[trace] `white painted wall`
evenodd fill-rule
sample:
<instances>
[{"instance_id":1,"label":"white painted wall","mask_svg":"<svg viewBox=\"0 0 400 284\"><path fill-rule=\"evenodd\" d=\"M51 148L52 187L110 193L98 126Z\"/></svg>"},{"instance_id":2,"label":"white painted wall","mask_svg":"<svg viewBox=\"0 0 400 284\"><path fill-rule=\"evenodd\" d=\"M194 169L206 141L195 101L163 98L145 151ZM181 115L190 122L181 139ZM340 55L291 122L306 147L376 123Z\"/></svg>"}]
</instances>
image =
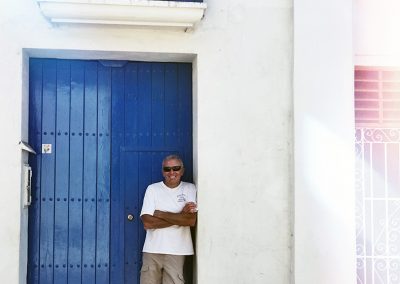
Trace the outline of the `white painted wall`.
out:
<instances>
[{"instance_id":1,"label":"white painted wall","mask_svg":"<svg viewBox=\"0 0 400 284\"><path fill-rule=\"evenodd\" d=\"M324 0L318 1L305 0L294 2L294 76L295 184L295 259L295 284L321 283L328 284L349 284L356 283L354 174L354 138L352 24L352 1L344 0L332 1Z\"/></svg>"},{"instance_id":2,"label":"white painted wall","mask_svg":"<svg viewBox=\"0 0 400 284\"><path fill-rule=\"evenodd\" d=\"M176 31L139 29L124 27L93 27L77 25L52 25L43 18L33 0L0 1L0 87L0 129L2 136L0 143L0 182L3 194L0 200L0 278L2 283L24 283L26 270L26 212L21 208L20 179L21 154L17 142L27 136L26 95L27 78L25 70L27 61L24 55L33 55L70 58L109 58L159 60L195 60L195 134L195 165L199 196L199 214L197 244L197 270L198 284L239 283L289 283L291 262L292 149L293 145L292 120L292 1L288 0L209 0L205 18L193 33ZM347 130L334 129L346 136Z\"/></svg>"},{"instance_id":3,"label":"white painted wall","mask_svg":"<svg viewBox=\"0 0 400 284\"><path fill-rule=\"evenodd\" d=\"M398 29L400 25L400 2L395 0L354 0L354 44L355 64L367 66L400 66L400 39L398 36Z\"/></svg>"}]
</instances>

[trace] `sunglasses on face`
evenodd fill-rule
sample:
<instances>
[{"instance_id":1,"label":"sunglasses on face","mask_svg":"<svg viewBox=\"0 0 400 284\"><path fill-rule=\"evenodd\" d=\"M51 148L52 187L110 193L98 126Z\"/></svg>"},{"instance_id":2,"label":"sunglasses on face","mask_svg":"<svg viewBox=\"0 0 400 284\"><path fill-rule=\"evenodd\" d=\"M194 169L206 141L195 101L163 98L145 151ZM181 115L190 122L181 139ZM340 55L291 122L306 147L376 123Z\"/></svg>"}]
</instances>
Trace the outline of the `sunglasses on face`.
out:
<instances>
[{"instance_id":1,"label":"sunglasses on face","mask_svg":"<svg viewBox=\"0 0 400 284\"><path fill-rule=\"evenodd\" d=\"M174 166L170 167L166 166L164 168L163 166L163 171L166 172L170 172L171 170L175 172L178 171L180 171L182 167L183 166Z\"/></svg>"}]
</instances>

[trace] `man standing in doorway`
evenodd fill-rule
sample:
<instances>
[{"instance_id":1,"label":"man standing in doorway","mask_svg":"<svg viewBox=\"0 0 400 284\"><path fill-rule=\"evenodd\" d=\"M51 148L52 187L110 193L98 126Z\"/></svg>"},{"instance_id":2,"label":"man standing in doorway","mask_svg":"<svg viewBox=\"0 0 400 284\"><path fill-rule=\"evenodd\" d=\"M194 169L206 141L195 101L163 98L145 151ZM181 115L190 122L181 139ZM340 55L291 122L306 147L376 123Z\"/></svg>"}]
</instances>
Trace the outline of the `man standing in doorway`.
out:
<instances>
[{"instance_id":1,"label":"man standing in doorway","mask_svg":"<svg viewBox=\"0 0 400 284\"><path fill-rule=\"evenodd\" d=\"M173 284L184 283L183 270L185 255L194 255L193 246L191 236L190 227L195 225L197 217L196 194L196 189L193 184L180 181L184 171L184 166L181 158L175 154L165 157L162 163L162 172L164 181L149 185L146 191L141 212L141 217L146 233L146 237L143 249L143 261L140 284Z\"/></svg>"}]
</instances>

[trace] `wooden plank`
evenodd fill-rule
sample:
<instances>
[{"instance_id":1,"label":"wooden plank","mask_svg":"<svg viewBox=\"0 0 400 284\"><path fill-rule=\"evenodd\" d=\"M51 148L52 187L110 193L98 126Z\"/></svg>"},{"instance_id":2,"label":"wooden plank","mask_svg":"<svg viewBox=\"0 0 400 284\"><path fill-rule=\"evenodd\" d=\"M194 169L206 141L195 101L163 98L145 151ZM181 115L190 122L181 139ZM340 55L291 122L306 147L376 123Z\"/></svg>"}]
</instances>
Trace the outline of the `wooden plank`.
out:
<instances>
[{"instance_id":1,"label":"wooden plank","mask_svg":"<svg viewBox=\"0 0 400 284\"><path fill-rule=\"evenodd\" d=\"M124 81L125 72L123 68L114 68L112 72L112 115L111 156L112 162L111 197L111 205L110 256L111 267L110 268L110 283L123 283L124 279L124 261L123 257L124 253L124 221L124 213L123 207L124 205L124 194L123 187L121 187L121 175L120 168L121 160L120 149L124 141L124 98L125 94Z\"/></svg>"},{"instance_id":2,"label":"wooden plank","mask_svg":"<svg viewBox=\"0 0 400 284\"><path fill-rule=\"evenodd\" d=\"M70 96L70 65L69 61L63 60L57 60L57 83L56 106L56 145L54 154L56 162L55 167L55 189L54 222L54 283L61 284L67 283L68 267L67 269L68 259L68 226L69 182L69 146Z\"/></svg>"},{"instance_id":3,"label":"wooden plank","mask_svg":"<svg viewBox=\"0 0 400 284\"><path fill-rule=\"evenodd\" d=\"M151 74L151 63L138 63L138 78L137 85L138 83L137 114L137 132L138 138L137 147L146 147L152 149L151 144L152 139L151 135L152 129L151 130L152 125L151 118L152 108L151 104L152 100L151 93ZM152 152L148 152L144 154L140 153L140 155L146 156L146 160L149 164L151 166L152 156ZM138 246L139 246L137 259L141 260L141 257L142 244L139 242ZM146 181L151 182L151 167L147 173L147 177ZM141 221L137 223L137 228L143 226ZM137 268L137 276L141 265L141 261L140 262ZM140 173L139 177L141 180L144 176ZM141 210L142 199L139 205ZM143 185L146 187L150 183ZM145 164L141 164L141 168Z\"/></svg>"},{"instance_id":4,"label":"wooden plank","mask_svg":"<svg viewBox=\"0 0 400 284\"><path fill-rule=\"evenodd\" d=\"M138 64L133 62L127 64L125 74L125 107L126 114L125 119L125 124L124 147L136 147L138 144L138 123L139 125L138 116L138 94L139 90L138 85Z\"/></svg>"},{"instance_id":5,"label":"wooden plank","mask_svg":"<svg viewBox=\"0 0 400 284\"><path fill-rule=\"evenodd\" d=\"M71 61L71 93L70 146L70 174L69 178L70 188L69 223L68 259L68 283L72 284L81 283L82 271L82 226L83 180L83 160L84 156L83 152L84 126L84 84L85 74L84 69L85 65L83 61Z\"/></svg>"},{"instance_id":6,"label":"wooden plank","mask_svg":"<svg viewBox=\"0 0 400 284\"><path fill-rule=\"evenodd\" d=\"M41 214L40 225L40 283L53 283L53 270L54 248L54 195L55 173L55 155L56 147L55 143L56 121L56 60L43 60L43 92L42 127L42 143L52 145L52 153L42 154L41 190L41 211L46 213Z\"/></svg>"},{"instance_id":7,"label":"wooden plank","mask_svg":"<svg viewBox=\"0 0 400 284\"><path fill-rule=\"evenodd\" d=\"M166 156L173 153L165 152L163 152L155 151L151 153L152 157L151 158L152 163L151 172L151 183L158 182L162 180L163 180L162 171L162 162L165 156Z\"/></svg>"},{"instance_id":8,"label":"wooden plank","mask_svg":"<svg viewBox=\"0 0 400 284\"><path fill-rule=\"evenodd\" d=\"M172 147L178 147L178 112L178 68L177 64L173 63L167 63L165 70L165 134L166 132L165 141L165 145Z\"/></svg>"},{"instance_id":9,"label":"wooden plank","mask_svg":"<svg viewBox=\"0 0 400 284\"><path fill-rule=\"evenodd\" d=\"M142 248L138 248L138 240L137 229L135 225L139 220L130 221L125 217L131 214L139 218L135 213L138 205L137 195L138 167L139 169L138 160L138 153L134 152L125 153L125 167L124 171L125 181L125 203L124 208L125 218L122 220L125 224L125 263L125 283L132 283L132 280L137 278L136 272L137 272L137 264L136 252Z\"/></svg>"},{"instance_id":10,"label":"wooden plank","mask_svg":"<svg viewBox=\"0 0 400 284\"><path fill-rule=\"evenodd\" d=\"M137 113L138 122L137 131L138 139L137 148L146 148L151 151L144 152L140 151L139 156L140 156L141 170L139 177L139 183L137 188L140 188L143 193L140 196L140 191L139 189L140 202L138 206L139 216L142 204L144 192L147 187L152 181L152 158L153 154L152 152L150 132L151 132L151 67L150 63L138 63L138 98ZM142 222L141 221L136 224L139 235L139 240L137 253L137 257L140 261L136 272L138 276L136 280L139 284L139 272L141 265L142 254L141 252L143 245L145 235Z\"/></svg>"},{"instance_id":11,"label":"wooden plank","mask_svg":"<svg viewBox=\"0 0 400 284\"><path fill-rule=\"evenodd\" d=\"M29 87L29 143L37 153L37 155L29 154L29 163L32 168L32 202L29 208L28 247L28 273L27 278L29 283L35 284L39 283L39 268L40 230L40 201L41 197L40 193L41 173L41 136L42 114L42 60L38 59L30 59L29 66L30 64L29 78L30 76Z\"/></svg>"},{"instance_id":12,"label":"wooden plank","mask_svg":"<svg viewBox=\"0 0 400 284\"><path fill-rule=\"evenodd\" d=\"M151 91L151 133L152 141L151 145L155 148L162 146L164 146L164 136L165 132L164 127L164 79L165 69L164 71L165 63L151 63L152 70Z\"/></svg>"},{"instance_id":13,"label":"wooden plank","mask_svg":"<svg viewBox=\"0 0 400 284\"><path fill-rule=\"evenodd\" d=\"M152 183L151 177L152 167L152 153L147 152L143 153L139 153L138 157L139 159L139 172L137 190L138 198L139 202L137 210L137 214L140 215L141 210L144 196L147 186ZM135 224L138 236L138 245L139 249L136 252L136 258L138 259L138 263L141 264L142 256L142 250L144 243L146 232L144 229L143 224L141 220ZM138 265L137 274L138 275L137 280L139 284L140 270L141 265Z\"/></svg>"},{"instance_id":14,"label":"wooden plank","mask_svg":"<svg viewBox=\"0 0 400 284\"><path fill-rule=\"evenodd\" d=\"M111 109L111 68L98 64L98 129L97 152L98 159L97 176L97 219L96 264L96 284L109 283L109 263L110 221L110 157Z\"/></svg>"},{"instance_id":15,"label":"wooden plank","mask_svg":"<svg viewBox=\"0 0 400 284\"><path fill-rule=\"evenodd\" d=\"M152 128L151 115L151 63L138 63L138 106L137 110L138 114L138 134L138 146L146 146L151 145L151 126Z\"/></svg>"},{"instance_id":16,"label":"wooden plank","mask_svg":"<svg viewBox=\"0 0 400 284\"><path fill-rule=\"evenodd\" d=\"M192 65L189 63L183 63L179 64L178 73L178 84L179 112L183 114L180 118L180 125L179 129L180 131L179 140L182 147L182 157L184 161L186 170L183 179L190 182L193 181L193 176L192 174L193 170L192 143Z\"/></svg>"},{"instance_id":17,"label":"wooden plank","mask_svg":"<svg viewBox=\"0 0 400 284\"><path fill-rule=\"evenodd\" d=\"M97 162L97 62L85 62L85 84L84 113L84 168L83 183L84 187L83 192L83 221L82 244L82 261L83 265L82 272L82 283L95 283L96 277L96 224L97 220L96 211L96 198Z\"/></svg>"}]
</instances>

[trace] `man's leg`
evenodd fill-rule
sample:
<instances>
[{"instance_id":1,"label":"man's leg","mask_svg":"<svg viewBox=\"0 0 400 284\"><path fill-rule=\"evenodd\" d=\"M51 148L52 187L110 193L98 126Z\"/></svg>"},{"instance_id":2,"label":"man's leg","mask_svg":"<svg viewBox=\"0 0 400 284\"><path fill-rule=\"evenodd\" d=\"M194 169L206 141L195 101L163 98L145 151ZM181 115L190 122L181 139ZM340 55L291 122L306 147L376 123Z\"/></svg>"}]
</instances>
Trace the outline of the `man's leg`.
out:
<instances>
[{"instance_id":1,"label":"man's leg","mask_svg":"<svg viewBox=\"0 0 400 284\"><path fill-rule=\"evenodd\" d=\"M177 255L165 255L164 262L163 279L162 283L165 284L180 284L184 283L183 272L183 268L184 264L185 256Z\"/></svg>"},{"instance_id":2,"label":"man's leg","mask_svg":"<svg viewBox=\"0 0 400 284\"><path fill-rule=\"evenodd\" d=\"M161 284L162 272L162 267L163 255L150 253L143 253L143 262L140 275L140 284Z\"/></svg>"}]
</instances>

